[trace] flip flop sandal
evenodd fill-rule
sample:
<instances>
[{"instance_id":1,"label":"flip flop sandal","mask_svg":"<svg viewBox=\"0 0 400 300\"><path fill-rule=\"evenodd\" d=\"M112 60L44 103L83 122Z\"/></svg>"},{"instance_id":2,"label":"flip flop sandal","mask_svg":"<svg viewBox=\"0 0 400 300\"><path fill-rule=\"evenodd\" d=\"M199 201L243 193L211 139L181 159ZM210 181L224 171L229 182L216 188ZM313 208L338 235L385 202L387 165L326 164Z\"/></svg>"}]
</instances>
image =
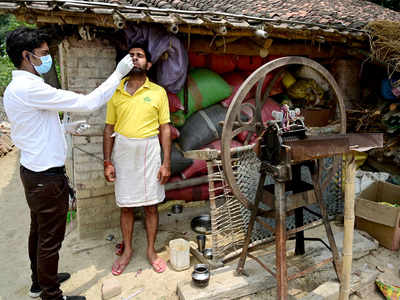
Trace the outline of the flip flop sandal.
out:
<instances>
[{"instance_id":1,"label":"flip flop sandal","mask_svg":"<svg viewBox=\"0 0 400 300\"><path fill-rule=\"evenodd\" d=\"M118 276L122 274L129 263L127 264L121 264L120 263L119 268L115 268L115 265L112 266L112 275L117 276Z\"/></svg>"},{"instance_id":2,"label":"flip flop sandal","mask_svg":"<svg viewBox=\"0 0 400 300\"><path fill-rule=\"evenodd\" d=\"M120 256L123 254L124 248L124 243L122 242L117 244L116 243L115 249L116 247L115 254L115 255Z\"/></svg>"},{"instance_id":3,"label":"flip flop sandal","mask_svg":"<svg viewBox=\"0 0 400 300\"><path fill-rule=\"evenodd\" d=\"M163 273L166 270L167 266L166 262L161 258L157 258L156 260L151 263L152 266L155 272L159 273Z\"/></svg>"}]
</instances>

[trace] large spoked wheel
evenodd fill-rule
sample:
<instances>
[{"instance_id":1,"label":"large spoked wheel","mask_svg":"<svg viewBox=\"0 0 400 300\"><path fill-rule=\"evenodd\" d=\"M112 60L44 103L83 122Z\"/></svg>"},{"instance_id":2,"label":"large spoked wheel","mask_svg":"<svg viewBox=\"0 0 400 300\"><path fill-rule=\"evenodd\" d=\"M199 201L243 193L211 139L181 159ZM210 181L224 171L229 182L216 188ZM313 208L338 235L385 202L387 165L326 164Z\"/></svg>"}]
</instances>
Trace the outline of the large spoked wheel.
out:
<instances>
[{"instance_id":1,"label":"large spoked wheel","mask_svg":"<svg viewBox=\"0 0 400 300\"><path fill-rule=\"evenodd\" d=\"M262 119L261 110L270 93L277 79L287 67L295 65L302 65L307 66L318 72L329 83L332 93L336 99L335 112L338 129L337 133L342 134L346 134L346 123L345 110L343 96L337 83L331 74L320 64L308 58L291 56L293 57L283 57L267 63L256 70L248 77L239 89L234 98L229 108L224 122L221 141L222 145L221 153L223 169L225 177L234 195L246 208L250 208L251 204L246 194L242 192L236 176L238 170L234 170L235 160L232 159L231 146L232 141L236 136L245 131L248 132L245 144L249 143L251 137L259 137L265 129L265 124ZM255 104L244 101L249 91L257 84ZM276 73L266 90L262 95L262 87L265 77L274 70ZM243 110L252 111L252 117L249 119L243 119Z\"/></svg>"}]
</instances>

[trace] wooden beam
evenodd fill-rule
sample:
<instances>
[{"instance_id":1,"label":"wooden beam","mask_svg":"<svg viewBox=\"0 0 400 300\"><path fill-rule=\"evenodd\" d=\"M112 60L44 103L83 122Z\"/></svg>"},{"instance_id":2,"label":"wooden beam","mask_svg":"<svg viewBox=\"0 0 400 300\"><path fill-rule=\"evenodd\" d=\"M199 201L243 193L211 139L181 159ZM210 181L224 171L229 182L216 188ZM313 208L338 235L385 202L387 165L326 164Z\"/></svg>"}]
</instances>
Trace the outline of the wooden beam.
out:
<instances>
[{"instance_id":1,"label":"wooden beam","mask_svg":"<svg viewBox=\"0 0 400 300\"><path fill-rule=\"evenodd\" d=\"M295 56L293 55L308 56L314 58L348 57L347 49L344 47L336 45L321 45L309 42L287 41L279 41L275 40L268 49L269 55L277 55L288 56L286 55ZM262 49L261 47L248 38L243 38L237 41L228 44L224 47L215 48L212 44L210 48L211 39L207 38L197 38L195 39L191 38L189 51L203 53L226 54L259 56Z\"/></svg>"}]
</instances>

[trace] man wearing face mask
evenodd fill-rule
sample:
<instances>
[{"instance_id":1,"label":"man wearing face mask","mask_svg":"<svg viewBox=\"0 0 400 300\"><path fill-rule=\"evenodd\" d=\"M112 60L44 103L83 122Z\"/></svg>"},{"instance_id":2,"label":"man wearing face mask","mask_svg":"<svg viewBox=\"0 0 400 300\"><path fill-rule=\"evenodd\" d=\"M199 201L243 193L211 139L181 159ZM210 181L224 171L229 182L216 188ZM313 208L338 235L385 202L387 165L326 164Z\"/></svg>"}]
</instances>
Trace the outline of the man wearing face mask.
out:
<instances>
[{"instance_id":1,"label":"man wearing face mask","mask_svg":"<svg viewBox=\"0 0 400 300\"><path fill-rule=\"evenodd\" d=\"M45 300L82 300L87 298L80 296L63 296L59 283L71 277L68 273L58 273L59 250L64 238L69 199L67 179L65 173L66 145L63 128L58 115L58 111L83 112L96 110L106 103L112 96L121 79L133 68L133 62L129 55L123 58L118 64L115 70L106 81L88 95L83 95L72 92L54 88L44 82L40 76L50 70L52 63L48 45L49 37L41 30L22 27L8 33L6 40L6 50L9 57L17 69L12 72L12 81L7 87L4 94L4 107L11 124L11 135L15 145L21 150L20 167L20 175L25 191L26 199L30 209L31 221L28 248L32 274L32 285L29 293L30 297L40 297Z\"/></svg>"},{"instance_id":2,"label":"man wearing face mask","mask_svg":"<svg viewBox=\"0 0 400 300\"><path fill-rule=\"evenodd\" d=\"M133 60L134 66L128 77L122 80L114 95L107 105L106 125L104 131L103 147L104 157L104 174L107 181L115 182L115 189L116 203L121 208L120 222L123 239L120 256L112 265L112 275L120 275L129 263L132 255L132 239L134 220L134 207L144 207L147 238L147 259L157 273L165 272L166 264L157 254L154 247L158 224L158 215L157 204L163 201L165 197L164 185L170 176L170 162L171 142L169 122L170 122L168 99L165 90L148 79L146 73L151 67L151 58L144 45L136 44L130 47L129 53ZM160 141L163 152L163 161L161 164L160 151Z\"/></svg>"}]
</instances>

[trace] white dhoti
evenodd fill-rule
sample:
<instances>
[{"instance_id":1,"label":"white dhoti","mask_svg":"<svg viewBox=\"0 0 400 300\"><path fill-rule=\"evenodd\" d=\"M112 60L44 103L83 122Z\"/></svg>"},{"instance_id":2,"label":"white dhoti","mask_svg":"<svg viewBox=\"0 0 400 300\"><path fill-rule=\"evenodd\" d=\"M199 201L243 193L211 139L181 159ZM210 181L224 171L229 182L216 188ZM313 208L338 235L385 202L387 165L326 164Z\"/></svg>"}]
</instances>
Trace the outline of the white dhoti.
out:
<instances>
[{"instance_id":1,"label":"white dhoti","mask_svg":"<svg viewBox=\"0 0 400 300\"><path fill-rule=\"evenodd\" d=\"M115 190L116 202L119 207L134 207L154 205L163 201L165 197L165 193L164 186L158 182L157 175L161 165L160 146L159 141L157 136L147 138L139 139L128 138L116 133L112 155L112 159L115 169Z\"/></svg>"}]
</instances>

